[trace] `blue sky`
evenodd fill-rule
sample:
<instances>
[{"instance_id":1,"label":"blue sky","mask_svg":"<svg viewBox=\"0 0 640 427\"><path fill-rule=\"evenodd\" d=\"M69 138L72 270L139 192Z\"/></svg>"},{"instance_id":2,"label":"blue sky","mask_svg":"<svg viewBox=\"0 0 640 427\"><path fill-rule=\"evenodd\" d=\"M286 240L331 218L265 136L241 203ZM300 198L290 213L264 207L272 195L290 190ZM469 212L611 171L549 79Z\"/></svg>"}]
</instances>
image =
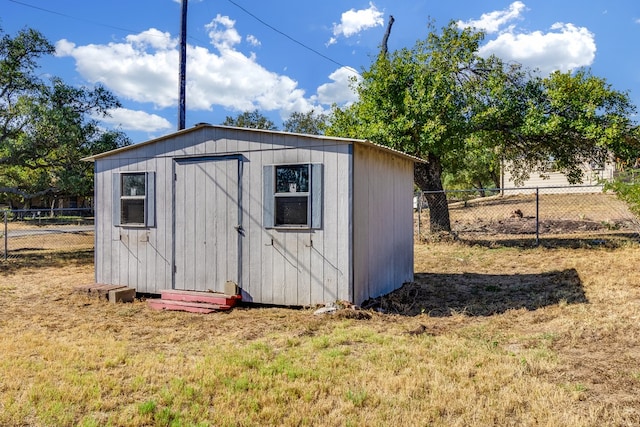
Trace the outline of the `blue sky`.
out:
<instances>
[{"instance_id":1,"label":"blue sky","mask_svg":"<svg viewBox=\"0 0 640 427\"><path fill-rule=\"evenodd\" d=\"M636 0L524 0L520 1L486 0L413 1L403 0L326 0L319 2L292 0L188 0L187 102L186 127L202 122L216 124L243 111L258 109L281 127L282 121L295 111L327 111L334 102L342 105L356 99L348 84L351 76L369 66L379 47L390 14L396 18L388 45L391 50L413 46L417 40L427 37L429 19L434 20L437 27L445 26L450 20L484 29L488 33L480 53L496 54L506 60L520 62L545 74L557 69L565 71L585 66L607 80L615 89L629 92L634 103L640 105L640 11L640 2ZM181 5L179 0L0 0L0 25L6 33L13 35L21 28L32 27L42 32L57 47L56 55L42 61L41 76L55 75L74 85L102 84L116 94L123 104L103 126L121 128L135 143L176 131L178 112L178 47Z\"/></svg>"}]
</instances>

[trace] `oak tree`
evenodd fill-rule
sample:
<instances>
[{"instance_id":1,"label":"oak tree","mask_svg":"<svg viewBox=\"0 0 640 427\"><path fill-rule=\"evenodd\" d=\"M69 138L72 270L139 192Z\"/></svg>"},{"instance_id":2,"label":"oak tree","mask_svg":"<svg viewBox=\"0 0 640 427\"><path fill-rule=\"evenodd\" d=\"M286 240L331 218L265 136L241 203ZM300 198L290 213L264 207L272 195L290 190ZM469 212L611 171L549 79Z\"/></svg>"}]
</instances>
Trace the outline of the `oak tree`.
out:
<instances>
[{"instance_id":1,"label":"oak tree","mask_svg":"<svg viewBox=\"0 0 640 427\"><path fill-rule=\"evenodd\" d=\"M52 54L55 49L40 33L32 29L24 29L14 37L4 34L0 38L0 194L5 201L24 203L27 207L35 197L54 199L65 196L91 196L93 192L93 166L79 160L84 157L128 144L129 140L121 131L104 131L92 117L108 114L109 110L120 106L119 101L104 87L84 88L72 87L55 77L45 82L37 77L38 61L42 56Z\"/></svg>"},{"instance_id":2,"label":"oak tree","mask_svg":"<svg viewBox=\"0 0 640 427\"><path fill-rule=\"evenodd\" d=\"M324 114L317 114L313 109L305 113L299 112L294 112L283 124L283 129L288 132L315 135L323 135L328 117Z\"/></svg>"},{"instance_id":3,"label":"oak tree","mask_svg":"<svg viewBox=\"0 0 640 427\"><path fill-rule=\"evenodd\" d=\"M252 111L247 111L240 113L235 117L227 116L226 117L222 124L226 126L231 126L247 128L270 130L277 130L277 126L269 119L256 109Z\"/></svg>"},{"instance_id":4,"label":"oak tree","mask_svg":"<svg viewBox=\"0 0 640 427\"><path fill-rule=\"evenodd\" d=\"M573 183L579 179L580 166L587 161L602 161L608 153L623 150L633 138L629 137L635 107L630 102L627 94L613 89L604 79L595 77L583 70L572 73L554 73L545 78L516 64L506 63L496 57L482 57L477 53L485 33L470 28L460 29L454 21L437 32L432 28L426 39L418 41L412 49L404 48L379 55L368 70L362 71L362 79L354 82L359 97L358 101L345 108L334 106L326 134L367 139L408 153L426 160L415 165L415 183L426 195L429 205L431 231L451 231L447 202L442 183L443 171L455 172L464 167L491 167L494 181L497 160L507 162L520 180L542 168L551 158ZM463 165L464 159L484 157L490 164Z\"/></svg>"}]
</instances>

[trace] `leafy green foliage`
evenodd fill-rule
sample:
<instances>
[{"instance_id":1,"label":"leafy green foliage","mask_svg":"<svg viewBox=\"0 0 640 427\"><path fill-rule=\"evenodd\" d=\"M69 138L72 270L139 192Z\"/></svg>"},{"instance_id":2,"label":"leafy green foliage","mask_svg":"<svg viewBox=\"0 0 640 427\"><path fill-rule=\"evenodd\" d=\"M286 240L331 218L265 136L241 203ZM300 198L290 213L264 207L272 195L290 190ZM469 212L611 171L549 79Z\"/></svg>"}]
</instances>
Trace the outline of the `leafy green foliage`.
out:
<instances>
[{"instance_id":1,"label":"leafy green foliage","mask_svg":"<svg viewBox=\"0 0 640 427\"><path fill-rule=\"evenodd\" d=\"M5 34L0 40L0 196L13 204L28 203L36 197L53 200L59 197L78 196L91 196L93 192L93 164L80 161L84 157L129 144L128 138L120 131L103 131L91 116L108 114L109 110L120 106L119 101L101 85L91 89L71 87L55 77L48 82L40 81L35 74L38 59L44 55L53 53L53 46L36 30L23 30L13 38Z\"/></svg>"},{"instance_id":2,"label":"leafy green foliage","mask_svg":"<svg viewBox=\"0 0 640 427\"><path fill-rule=\"evenodd\" d=\"M432 192L427 195L432 231L450 230L446 197L438 196L445 174L450 182L482 187L488 183L499 184L498 173L502 161L518 181L522 181L534 172L543 174L550 160L573 183L581 182L583 165L588 162L602 164L612 155L624 155L626 159L638 148L636 133L630 118L636 113L627 93L616 91L603 79L582 70L572 73L555 72L545 79L515 64L505 64L497 57L481 58L477 52L485 34L472 29L459 29L454 21L437 33L433 28L425 40L418 41L412 49L404 48L389 54L381 54L354 84L360 100L345 108L334 107L326 134L368 139L425 159L425 163L415 165L415 181L420 190Z\"/></svg>"},{"instance_id":3,"label":"leafy green foliage","mask_svg":"<svg viewBox=\"0 0 640 427\"><path fill-rule=\"evenodd\" d=\"M477 136L472 136L467 140L466 149L461 157L451 159L450 166L443 172L443 183L445 188L450 189L476 189L482 191L489 188L501 188L501 162L497 150L489 146L481 139Z\"/></svg>"},{"instance_id":4,"label":"leafy green foliage","mask_svg":"<svg viewBox=\"0 0 640 427\"><path fill-rule=\"evenodd\" d=\"M582 181L584 163L604 164L611 156L627 156L638 147L636 134L631 119L637 109L631 104L628 94L614 90L604 79L592 75L586 71L582 70L573 73L555 72L543 79L534 79L529 82L529 86L535 86L533 93L525 93L530 98L521 123L510 131L517 139L508 140L501 148L502 157L509 161L511 171L520 181L527 178L529 173L533 171L544 174L544 166L552 159L557 170L565 174L571 183L578 183Z\"/></svg>"},{"instance_id":5,"label":"leafy green foliage","mask_svg":"<svg viewBox=\"0 0 640 427\"><path fill-rule=\"evenodd\" d=\"M619 199L626 202L633 213L640 216L640 180L637 176L625 177L627 178L620 177L612 182L605 183L604 190L607 191L613 191Z\"/></svg>"},{"instance_id":6,"label":"leafy green foliage","mask_svg":"<svg viewBox=\"0 0 640 427\"><path fill-rule=\"evenodd\" d=\"M311 110L306 113L295 112L284 122L283 127L285 131L295 133L315 135L322 135L326 126L326 122L328 118L325 114L316 114L314 110Z\"/></svg>"},{"instance_id":7,"label":"leafy green foliage","mask_svg":"<svg viewBox=\"0 0 640 427\"><path fill-rule=\"evenodd\" d=\"M415 182L421 190L433 192L427 195L430 210L432 231L450 230L446 197L437 191L442 190L442 171L460 169L460 160L467 156L467 140L476 130L481 129L492 119L496 120L497 113L482 117L483 113L492 105L491 91L501 87L498 83L508 80L503 64L495 58L483 59L477 53L484 34L470 29L459 30L453 21L439 33L432 31L425 40L417 42L412 49L404 48L386 55L380 55L370 68L362 73L362 81L354 81L360 100L345 109L334 107L327 134L368 139L425 159L425 163L416 165ZM518 68L507 69L515 74ZM501 107L496 103L494 109Z\"/></svg>"},{"instance_id":8,"label":"leafy green foliage","mask_svg":"<svg viewBox=\"0 0 640 427\"><path fill-rule=\"evenodd\" d=\"M29 96L36 96L41 86L41 82L35 72L37 68L37 61L40 57L54 53L55 49L40 33L31 29L22 30L13 38L3 33L0 27L0 145L7 139L16 137L28 122L24 113Z\"/></svg>"},{"instance_id":9,"label":"leafy green foliage","mask_svg":"<svg viewBox=\"0 0 640 427\"><path fill-rule=\"evenodd\" d=\"M222 124L226 126L233 126L237 127L258 129L273 130L277 130L277 128L273 121L270 120L256 109L252 111L246 111L239 114L235 117L227 116Z\"/></svg>"}]
</instances>

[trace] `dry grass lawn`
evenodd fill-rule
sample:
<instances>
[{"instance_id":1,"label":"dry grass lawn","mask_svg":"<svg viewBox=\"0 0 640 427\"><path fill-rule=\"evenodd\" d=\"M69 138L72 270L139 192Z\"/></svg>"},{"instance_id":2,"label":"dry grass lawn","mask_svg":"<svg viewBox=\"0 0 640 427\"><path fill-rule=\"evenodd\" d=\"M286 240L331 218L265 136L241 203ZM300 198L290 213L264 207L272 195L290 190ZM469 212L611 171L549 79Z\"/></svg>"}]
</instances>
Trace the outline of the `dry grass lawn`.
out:
<instances>
[{"instance_id":1,"label":"dry grass lawn","mask_svg":"<svg viewBox=\"0 0 640 427\"><path fill-rule=\"evenodd\" d=\"M640 247L635 243L616 248L528 248L471 246L460 243L416 244L416 282L377 302L386 312L368 311L359 316L346 309L320 318L310 309L240 307L230 312L205 315L150 311L141 300L131 304L112 304L72 292L74 286L93 282L92 254L0 263L0 425L125 425L321 425L325 426L412 425L454 426L521 425L621 426L640 425L640 285L639 281Z\"/></svg>"}]
</instances>

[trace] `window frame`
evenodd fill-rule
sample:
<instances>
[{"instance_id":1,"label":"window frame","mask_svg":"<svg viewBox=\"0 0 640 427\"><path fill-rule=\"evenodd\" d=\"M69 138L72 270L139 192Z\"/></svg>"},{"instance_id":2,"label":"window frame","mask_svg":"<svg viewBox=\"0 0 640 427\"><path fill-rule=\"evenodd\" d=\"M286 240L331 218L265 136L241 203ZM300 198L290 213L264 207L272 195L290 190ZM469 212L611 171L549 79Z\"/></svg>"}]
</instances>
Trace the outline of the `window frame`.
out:
<instances>
[{"instance_id":1,"label":"window frame","mask_svg":"<svg viewBox=\"0 0 640 427\"><path fill-rule=\"evenodd\" d=\"M138 228L147 228L155 226L155 172L145 171L121 171L113 174L113 225L117 227ZM124 208L124 203L128 201L139 201L143 200L143 222L125 222L123 216ZM144 176L144 195L124 195L124 181L126 176L139 175Z\"/></svg>"},{"instance_id":2,"label":"window frame","mask_svg":"<svg viewBox=\"0 0 640 427\"><path fill-rule=\"evenodd\" d=\"M274 227L280 228L284 227L299 228L310 228L311 222L311 196L310 192L311 186L311 169L310 164L294 164L290 165L274 165ZM284 202L284 199L292 199L295 198L306 198L306 219L304 223L279 223L278 219L279 215L279 202ZM304 166L307 169L306 173L307 177L306 191L278 191L279 182L278 169L292 168L302 169Z\"/></svg>"},{"instance_id":3,"label":"window frame","mask_svg":"<svg viewBox=\"0 0 640 427\"><path fill-rule=\"evenodd\" d=\"M265 165L263 171L263 224L266 228L284 230L301 230L318 229L322 228L322 175L323 165L318 163L306 163L286 163L269 165ZM308 178L307 191L303 192L298 191L294 192L277 192L277 168L298 167L301 166L307 166L308 170ZM278 224L277 219L278 199L293 198L295 197L306 197L307 218L305 224Z\"/></svg>"}]
</instances>

